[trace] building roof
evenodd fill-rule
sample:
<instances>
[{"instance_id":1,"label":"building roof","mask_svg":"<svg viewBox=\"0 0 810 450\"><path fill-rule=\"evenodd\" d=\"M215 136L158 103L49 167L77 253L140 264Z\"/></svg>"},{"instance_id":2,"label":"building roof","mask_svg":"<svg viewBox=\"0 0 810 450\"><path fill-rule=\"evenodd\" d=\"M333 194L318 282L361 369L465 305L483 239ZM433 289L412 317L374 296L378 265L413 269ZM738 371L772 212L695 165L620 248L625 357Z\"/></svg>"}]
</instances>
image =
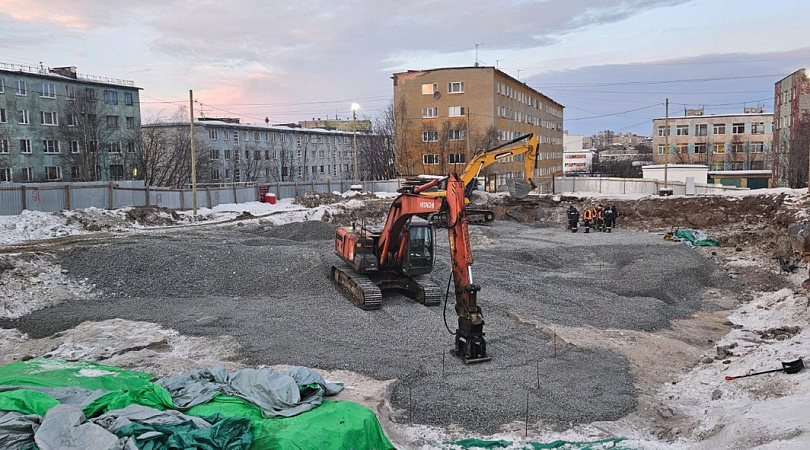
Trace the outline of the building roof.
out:
<instances>
[{"instance_id":1,"label":"building roof","mask_svg":"<svg viewBox=\"0 0 810 450\"><path fill-rule=\"evenodd\" d=\"M307 128L294 126L280 125L266 125L234 123L230 122L215 120L201 120L195 119L195 126L212 126L238 129L254 131L284 131L288 132L293 131L308 133L337 135L352 136L353 132L315 128ZM157 123L147 124L141 125L145 128L154 127L170 127L189 126L189 122L161 122ZM358 130L358 134L365 135L369 134Z\"/></svg>"},{"instance_id":2,"label":"building roof","mask_svg":"<svg viewBox=\"0 0 810 450\"><path fill-rule=\"evenodd\" d=\"M700 164L667 164L667 169L708 169L708 166ZM652 165L644 166L641 168L648 169L663 169L665 165L661 164Z\"/></svg>"},{"instance_id":3,"label":"building roof","mask_svg":"<svg viewBox=\"0 0 810 450\"><path fill-rule=\"evenodd\" d=\"M53 79L64 81L69 81L88 84L93 84L107 86L123 87L140 90L144 89L135 86L134 81L83 74L76 74L76 78L60 74L52 71L51 67L38 67L0 62L0 73L21 74L38 78Z\"/></svg>"},{"instance_id":4,"label":"building roof","mask_svg":"<svg viewBox=\"0 0 810 450\"><path fill-rule=\"evenodd\" d=\"M668 118L669 120L680 119L696 119L707 118L730 117L734 117L747 116L751 117L758 116L773 116L772 112L767 112L763 113L743 113L721 114L698 115L684 116L671 116ZM666 117L659 117L652 120L666 120Z\"/></svg>"},{"instance_id":5,"label":"building roof","mask_svg":"<svg viewBox=\"0 0 810 450\"><path fill-rule=\"evenodd\" d=\"M721 171L709 171L708 174L711 175L769 175L773 174L771 170L723 170Z\"/></svg>"}]
</instances>

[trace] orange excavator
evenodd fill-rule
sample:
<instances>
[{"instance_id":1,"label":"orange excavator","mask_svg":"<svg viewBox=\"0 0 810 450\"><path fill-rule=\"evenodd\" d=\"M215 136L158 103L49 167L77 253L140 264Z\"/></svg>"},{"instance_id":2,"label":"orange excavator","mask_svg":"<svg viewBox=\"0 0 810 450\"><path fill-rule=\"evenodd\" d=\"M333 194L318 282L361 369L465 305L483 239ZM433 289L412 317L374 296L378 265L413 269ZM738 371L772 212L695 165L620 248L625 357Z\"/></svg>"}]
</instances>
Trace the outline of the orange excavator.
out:
<instances>
[{"instance_id":1,"label":"orange excavator","mask_svg":"<svg viewBox=\"0 0 810 450\"><path fill-rule=\"evenodd\" d=\"M473 263L465 204L465 183L458 175L452 174L447 177L433 180L402 193L392 203L384 226L380 228L363 226L341 227L336 230L335 251L345 264L333 266L331 270L333 279L349 296L356 305L366 310L380 309L382 301L382 291L392 289L401 291L427 306L440 304L442 290L427 277L434 267L434 228L448 228L453 277L455 288L455 310L458 316L458 327L455 333L455 354L467 364L488 361L483 329L483 314L477 302L479 287L473 283L472 268ZM446 182L446 189L441 196L425 195L426 191Z\"/></svg>"}]
</instances>

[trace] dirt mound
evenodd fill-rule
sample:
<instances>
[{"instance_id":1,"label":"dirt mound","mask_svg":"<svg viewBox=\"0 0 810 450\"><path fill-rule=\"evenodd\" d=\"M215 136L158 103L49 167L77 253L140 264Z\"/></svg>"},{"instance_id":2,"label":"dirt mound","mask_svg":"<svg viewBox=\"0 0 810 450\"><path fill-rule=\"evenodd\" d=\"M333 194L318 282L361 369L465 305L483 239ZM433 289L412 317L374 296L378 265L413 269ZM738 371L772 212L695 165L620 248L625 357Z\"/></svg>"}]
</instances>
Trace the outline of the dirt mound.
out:
<instances>
[{"instance_id":1,"label":"dirt mound","mask_svg":"<svg viewBox=\"0 0 810 450\"><path fill-rule=\"evenodd\" d=\"M128 210L126 214L127 218L143 226L162 226L174 224L181 220L180 216L174 211L167 208L152 206L138 206Z\"/></svg>"},{"instance_id":2,"label":"dirt mound","mask_svg":"<svg viewBox=\"0 0 810 450\"><path fill-rule=\"evenodd\" d=\"M320 240L329 240L334 238L336 226L332 224L320 221L306 221L304 222L297 222L271 227L266 227L266 236L300 242Z\"/></svg>"},{"instance_id":3,"label":"dirt mound","mask_svg":"<svg viewBox=\"0 0 810 450\"><path fill-rule=\"evenodd\" d=\"M348 199L365 200L375 199L377 198L374 194L367 192L349 192L343 195L332 193L308 193L297 196L294 200L294 203L310 208L313 208L318 206L338 203Z\"/></svg>"},{"instance_id":4,"label":"dirt mound","mask_svg":"<svg viewBox=\"0 0 810 450\"><path fill-rule=\"evenodd\" d=\"M130 227L130 223L125 216L120 214L116 211L111 211L95 208L82 209L62 212L65 217L67 226L78 225L85 230L92 232L98 231L119 230Z\"/></svg>"}]
</instances>

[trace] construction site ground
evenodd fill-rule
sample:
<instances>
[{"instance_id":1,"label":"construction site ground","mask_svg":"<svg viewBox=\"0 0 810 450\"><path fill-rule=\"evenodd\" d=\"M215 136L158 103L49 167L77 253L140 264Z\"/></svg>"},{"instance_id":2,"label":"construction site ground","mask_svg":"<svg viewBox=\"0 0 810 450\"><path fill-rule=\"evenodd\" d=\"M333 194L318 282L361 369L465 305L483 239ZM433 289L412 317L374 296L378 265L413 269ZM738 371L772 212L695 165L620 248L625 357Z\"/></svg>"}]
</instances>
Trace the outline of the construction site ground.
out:
<instances>
[{"instance_id":1,"label":"construction site ground","mask_svg":"<svg viewBox=\"0 0 810 450\"><path fill-rule=\"evenodd\" d=\"M348 384L342 396L373 408L393 442L400 448L431 447L442 441L467 437L524 437L528 411L528 440L631 438L638 448L784 443L782 429L749 437L719 425L705 426L708 410L733 397L721 375L744 354L722 346L730 333L749 331L729 314L761 299L805 298L801 284L806 274L780 275L775 257L790 250L786 223L797 220L796 205L776 195L733 199L726 205L712 205L725 220L701 225L720 239L723 246L697 249L661 238L672 227L698 228L707 201L690 206L694 198L659 200L619 199L620 227L611 233L572 233L564 228L564 213L570 203L582 208L605 198L547 196L516 201L500 197L487 200L502 220L470 228L474 258L474 283L479 284L490 362L467 366L449 354L455 322L452 291L447 307L424 307L397 293L386 294L380 311L362 311L349 302L331 280L328 269L338 261L333 252L334 221L378 220L387 200L366 199L370 206L303 222L247 217L226 224L110 233L6 248L0 273L29 270L37 281L14 285L7 276L0 289L7 297L45 285L71 292L62 299L2 320L1 363L34 356L87 358L164 375L222 362L230 366L301 365L323 370L327 378ZM435 282L445 288L451 274L446 232L438 230ZM697 369L713 371L701 389L690 386L683 376ZM692 412L677 385L691 391L709 390ZM759 393L768 400L794 394L796 385L781 385L778 389ZM795 427L790 442L807 442L807 425ZM796 339L802 352L801 326L778 342ZM735 233L727 224L738 219Z\"/></svg>"}]
</instances>

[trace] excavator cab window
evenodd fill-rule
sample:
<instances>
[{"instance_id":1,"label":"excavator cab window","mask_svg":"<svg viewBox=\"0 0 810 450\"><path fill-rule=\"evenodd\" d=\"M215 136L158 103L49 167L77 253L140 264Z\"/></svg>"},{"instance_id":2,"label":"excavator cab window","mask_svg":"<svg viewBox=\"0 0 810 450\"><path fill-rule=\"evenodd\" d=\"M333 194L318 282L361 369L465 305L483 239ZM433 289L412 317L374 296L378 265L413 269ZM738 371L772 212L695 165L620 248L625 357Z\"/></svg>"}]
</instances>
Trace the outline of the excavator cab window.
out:
<instances>
[{"instance_id":1,"label":"excavator cab window","mask_svg":"<svg viewBox=\"0 0 810 450\"><path fill-rule=\"evenodd\" d=\"M434 259L433 226L426 222L418 222L412 221L409 226L408 237L408 248L403 263L403 270L408 274L412 275L428 273L433 269Z\"/></svg>"}]
</instances>

